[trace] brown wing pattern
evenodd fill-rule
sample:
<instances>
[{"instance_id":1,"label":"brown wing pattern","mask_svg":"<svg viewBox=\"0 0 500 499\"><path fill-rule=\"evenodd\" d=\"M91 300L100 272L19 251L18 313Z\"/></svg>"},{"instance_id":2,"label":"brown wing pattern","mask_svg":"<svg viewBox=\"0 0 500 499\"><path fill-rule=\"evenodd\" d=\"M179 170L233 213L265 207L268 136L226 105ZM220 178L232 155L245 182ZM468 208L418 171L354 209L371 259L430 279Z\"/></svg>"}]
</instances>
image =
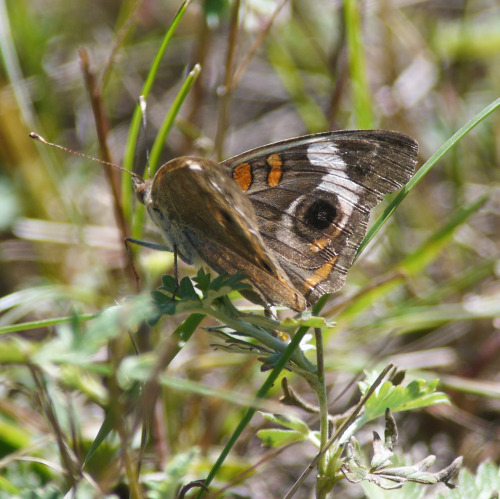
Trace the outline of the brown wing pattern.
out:
<instances>
[{"instance_id":1,"label":"brown wing pattern","mask_svg":"<svg viewBox=\"0 0 500 499\"><path fill-rule=\"evenodd\" d=\"M286 274L281 268L274 255L267 247L261 236L253 207L248 197L222 172L219 164L206 159L190 157L181 157L167 163L158 170L152 182L147 186L144 201L150 215L172 247L176 246L179 256L189 264L199 257L219 273L246 272L258 293L252 295L253 300L267 305L274 304L285 305L298 311L306 308L305 298L293 288Z\"/></svg>"},{"instance_id":2,"label":"brown wing pattern","mask_svg":"<svg viewBox=\"0 0 500 499\"><path fill-rule=\"evenodd\" d=\"M413 139L401 133L382 130L357 130L324 133L285 141L258 148L229 159L222 163L232 177L249 197L256 213L260 234L297 290L304 294L309 302L313 302L325 293L337 291L344 283L346 273L366 232L371 209L387 194L400 188L409 181L415 168L418 146Z\"/></svg>"}]
</instances>

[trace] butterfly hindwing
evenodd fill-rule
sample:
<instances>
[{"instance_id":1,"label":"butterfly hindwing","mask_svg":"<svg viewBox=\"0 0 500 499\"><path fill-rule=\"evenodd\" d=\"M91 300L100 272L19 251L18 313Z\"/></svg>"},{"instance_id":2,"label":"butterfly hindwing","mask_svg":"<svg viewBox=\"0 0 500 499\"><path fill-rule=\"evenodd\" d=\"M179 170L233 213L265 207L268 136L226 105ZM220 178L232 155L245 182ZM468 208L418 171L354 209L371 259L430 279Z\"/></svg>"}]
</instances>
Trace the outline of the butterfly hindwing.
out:
<instances>
[{"instance_id":1,"label":"butterfly hindwing","mask_svg":"<svg viewBox=\"0 0 500 499\"><path fill-rule=\"evenodd\" d=\"M344 283L346 273L366 232L371 209L387 194L405 185L412 176L416 162L418 147L413 139L401 133L382 130L357 130L324 133L287 140L255 149L232 158L222 163L243 191L249 196L255 212L260 233L267 247L274 255L294 287L311 303L325 293L339 290Z\"/></svg>"}]
</instances>

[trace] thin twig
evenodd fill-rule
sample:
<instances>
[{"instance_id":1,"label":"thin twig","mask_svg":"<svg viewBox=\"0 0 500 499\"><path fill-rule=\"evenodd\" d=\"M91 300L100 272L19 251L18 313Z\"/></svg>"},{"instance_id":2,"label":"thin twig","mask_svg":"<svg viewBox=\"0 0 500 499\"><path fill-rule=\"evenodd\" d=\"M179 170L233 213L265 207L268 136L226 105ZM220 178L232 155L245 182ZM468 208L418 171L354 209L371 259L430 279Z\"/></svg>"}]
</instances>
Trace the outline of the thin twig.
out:
<instances>
[{"instance_id":1,"label":"thin twig","mask_svg":"<svg viewBox=\"0 0 500 499\"><path fill-rule=\"evenodd\" d=\"M96 129L101 155L104 161L112 163L111 155L107 143L107 138L109 134L109 121L104 109L99 87L97 84L95 75L90 67L90 63L88 53L82 47L79 51L81 65L84 76L93 112ZM129 226L124 216L123 208L121 202L121 183L120 176L116 168L105 168L105 173L112 192L114 214L123 240L131 235ZM136 281L136 274L128 252L124 248L123 253L127 268L127 274Z\"/></svg>"},{"instance_id":2,"label":"thin twig","mask_svg":"<svg viewBox=\"0 0 500 499\"><path fill-rule=\"evenodd\" d=\"M239 83L254 56L268 34L276 19L279 13L289 0L283 0L275 10L264 28L259 35L234 73L234 75L228 87L229 91L233 92L236 87Z\"/></svg>"},{"instance_id":3,"label":"thin twig","mask_svg":"<svg viewBox=\"0 0 500 499\"><path fill-rule=\"evenodd\" d=\"M110 53L101 73L97 87L101 91L104 89L107 83L117 53L125 37L135 20L135 15L138 9L143 2L143 0L137 0L135 4L131 9L129 17L120 29L115 37Z\"/></svg>"},{"instance_id":4,"label":"thin twig","mask_svg":"<svg viewBox=\"0 0 500 499\"><path fill-rule=\"evenodd\" d=\"M33 365L27 364L36 386L37 386L41 404L44 410L45 415L53 430L59 450L60 457L65 469L68 485L71 489L75 488L82 475L82 471L70 454L67 442L53 406L52 401L48 393L44 378L39 369Z\"/></svg>"}]
</instances>

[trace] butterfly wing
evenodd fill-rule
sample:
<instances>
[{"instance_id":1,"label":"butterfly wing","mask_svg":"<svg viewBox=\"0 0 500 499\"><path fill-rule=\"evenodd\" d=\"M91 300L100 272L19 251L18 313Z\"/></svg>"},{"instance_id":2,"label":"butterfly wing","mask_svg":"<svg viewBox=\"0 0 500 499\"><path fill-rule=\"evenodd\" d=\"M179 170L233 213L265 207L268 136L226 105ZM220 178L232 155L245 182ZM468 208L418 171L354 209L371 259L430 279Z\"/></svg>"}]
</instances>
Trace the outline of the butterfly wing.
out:
<instances>
[{"instance_id":1,"label":"butterfly wing","mask_svg":"<svg viewBox=\"0 0 500 499\"><path fill-rule=\"evenodd\" d=\"M306 302L303 296L295 290L274 256L267 248L259 232L253 207L249 199L215 162L203 158L183 157L168 162L159 169L152 182L145 185L142 199L151 218L159 228L171 247L175 247L183 260L190 264L199 257L218 273L246 272L258 293L246 294L250 299L266 305L275 304L285 305L296 310L306 309Z\"/></svg>"},{"instance_id":2,"label":"butterfly wing","mask_svg":"<svg viewBox=\"0 0 500 499\"><path fill-rule=\"evenodd\" d=\"M413 175L419 146L411 137L397 132L382 130L356 130L323 133L287 140L255 149L226 160L222 164L251 200L256 215L260 233L266 245L270 249L296 289L312 304L325 293L337 291L344 285L346 272L352 264L357 250L366 232L371 209L387 194L405 185Z\"/></svg>"}]
</instances>

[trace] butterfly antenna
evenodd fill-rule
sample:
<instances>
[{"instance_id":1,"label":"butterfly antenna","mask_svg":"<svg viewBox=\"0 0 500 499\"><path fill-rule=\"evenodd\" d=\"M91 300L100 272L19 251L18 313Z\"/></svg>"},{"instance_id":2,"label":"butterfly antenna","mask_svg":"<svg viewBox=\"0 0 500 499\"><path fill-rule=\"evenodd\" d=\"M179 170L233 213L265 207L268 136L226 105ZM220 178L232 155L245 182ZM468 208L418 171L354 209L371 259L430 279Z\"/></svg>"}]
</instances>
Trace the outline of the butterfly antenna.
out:
<instances>
[{"instance_id":1,"label":"butterfly antenna","mask_svg":"<svg viewBox=\"0 0 500 499\"><path fill-rule=\"evenodd\" d=\"M140 94L139 99L139 104L141 112L142 120L142 126L144 137L146 136L147 124L147 102L144 96ZM148 175L149 178L151 176L149 160L149 150L146 146L146 164Z\"/></svg>"},{"instance_id":2,"label":"butterfly antenna","mask_svg":"<svg viewBox=\"0 0 500 499\"><path fill-rule=\"evenodd\" d=\"M106 161L87 155L83 153L77 152L63 146L53 143L49 142L37 133L31 132L30 137L45 144L62 150L70 153L74 155L100 163L104 165L109 166L114 168L125 172L136 178L142 182L145 180L139 175L122 167Z\"/></svg>"}]
</instances>

